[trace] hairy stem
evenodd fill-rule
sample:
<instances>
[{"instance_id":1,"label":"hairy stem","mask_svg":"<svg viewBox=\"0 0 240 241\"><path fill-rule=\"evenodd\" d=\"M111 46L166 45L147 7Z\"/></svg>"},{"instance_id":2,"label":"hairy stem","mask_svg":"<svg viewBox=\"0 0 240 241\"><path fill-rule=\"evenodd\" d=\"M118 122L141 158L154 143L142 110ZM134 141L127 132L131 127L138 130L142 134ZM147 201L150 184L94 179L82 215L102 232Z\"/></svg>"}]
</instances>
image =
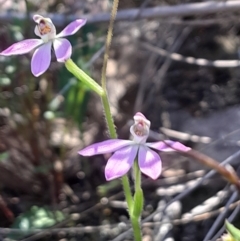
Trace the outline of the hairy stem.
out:
<instances>
[{"instance_id":1,"label":"hairy stem","mask_svg":"<svg viewBox=\"0 0 240 241\"><path fill-rule=\"evenodd\" d=\"M120 0L114 0L112 9L111 13L111 17L109 25L107 37L106 36L105 51L102 71L101 82L104 93L101 97L105 115L107 124L109 131L110 137L113 138L117 138L116 130L115 127L111 113L107 94L106 79L106 73L107 65L109 54L110 46L111 46L113 30L114 22L116 17L119 1ZM140 227L139 218L135 217L133 214L133 198L132 196L128 178L126 174L125 176L122 177L122 183L125 196L128 205L129 213L133 229L135 240L136 241L141 241L141 231Z\"/></svg>"},{"instance_id":2,"label":"hairy stem","mask_svg":"<svg viewBox=\"0 0 240 241\"><path fill-rule=\"evenodd\" d=\"M113 119L112 117L109 103L108 98L107 92L104 89L104 94L101 96L104 112L107 124L109 130L109 134L111 138L116 139L117 137L117 135Z\"/></svg>"},{"instance_id":3,"label":"hairy stem","mask_svg":"<svg viewBox=\"0 0 240 241\"><path fill-rule=\"evenodd\" d=\"M109 24L108 31L106 39L105 48L104 59L102 71L101 81L103 89L106 90L106 73L107 65L109 54L109 52L112 40L113 30L114 22L116 17L119 1L120 0L114 0L113 3L111 14L111 16Z\"/></svg>"},{"instance_id":4,"label":"hairy stem","mask_svg":"<svg viewBox=\"0 0 240 241\"><path fill-rule=\"evenodd\" d=\"M141 235L141 231L139 219L135 217L131 217L131 221L133 229L134 237L135 241L141 241L142 239Z\"/></svg>"}]
</instances>

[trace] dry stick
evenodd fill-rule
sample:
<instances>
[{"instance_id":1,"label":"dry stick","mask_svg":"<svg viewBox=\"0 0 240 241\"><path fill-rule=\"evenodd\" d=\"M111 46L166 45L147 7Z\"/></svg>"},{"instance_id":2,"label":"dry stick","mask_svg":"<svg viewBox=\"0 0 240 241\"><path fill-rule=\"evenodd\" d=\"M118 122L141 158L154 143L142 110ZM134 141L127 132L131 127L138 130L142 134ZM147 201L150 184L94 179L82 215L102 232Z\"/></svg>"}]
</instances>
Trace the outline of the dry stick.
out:
<instances>
[{"instance_id":1,"label":"dry stick","mask_svg":"<svg viewBox=\"0 0 240 241\"><path fill-rule=\"evenodd\" d=\"M174 148L169 144L163 140L164 143L168 146L174 149L180 153L184 156L192 158L196 160L204 165L209 167L209 168L213 169L220 174L229 182L234 185L235 185L239 192L240 192L240 182L239 178L233 168L229 165L226 167L219 165L219 162L218 162L212 158L204 154L192 149L190 151L186 152L180 151Z\"/></svg>"},{"instance_id":2,"label":"dry stick","mask_svg":"<svg viewBox=\"0 0 240 241\"><path fill-rule=\"evenodd\" d=\"M147 43L141 43L141 46L151 51L160 55L171 59L172 60L182 62L189 64L192 64L200 66L204 66L220 68L230 68L239 67L240 65L240 61L238 60L217 60L213 61L201 58L187 57L177 53L171 53L165 50Z\"/></svg>"},{"instance_id":3,"label":"dry stick","mask_svg":"<svg viewBox=\"0 0 240 241\"><path fill-rule=\"evenodd\" d=\"M194 134L190 134L185 132L182 132L167 128L163 127L161 127L160 130L162 133L168 137L177 139L181 141L190 141L194 143L201 143L208 144L212 142L212 138L211 138L207 136L199 136ZM152 131L151 130L149 136L151 137L159 135L159 133L156 133Z\"/></svg>"},{"instance_id":4,"label":"dry stick","mask_svg":"<svg viewBox=\"0 0 240 241\"><path fill-rule=\"evenodd\" d=\"M174 149L183 155L194 159L198 161L204 165L209 167L209 168L213 169L220 174L228 181L232 184L235 185L239 192L240 192L240 180L236 173L234 169L229 165L225 167L221 165L219 165L219 162L218 162L212 158L204 154L192 149L190 151L186 152L180 151L174 148L169 144L163 140L164 143L168 146Z\"/></svg>"},{"instance_id":5,"label":"dry stick","mask_svg":"<svg viewBox=\"0 0 240 241\"><path fill-rule=\"evenodd\" d=\"M164 17L183 16L202 15L214 13L219 12L227 12L238 11L240 8L240 1L226 1L222 2L212 1L207 2L199 3L182 4L171 6L161 6L150 8L145 8L138 17L142 19L145 18L153 18ZM88 19L88 23L93 23L108 22L111 18L110 13L99 13L101 14L83 15L73 15L65 16L62 14L47 14L51 18L55 25L61 26L65 24L64 23L73 21L79 17ZM139 9L135 8L131 9L118 11L116 18L117 21L125 20L126 21L132 20L139 14ZM0 18L1 22L12 22L16 20L24 20L27 18L26 14L18 13L5 12L0 14ZM34 16L30 13L30 17Z\"/></svg>"},{"instance_id":6,"label":"dry stick","mask_svg":"<svg viewBox=\"0 0 240 241\"><path fill-rule=\"evenodd\" d=\"M194 150L191 150L187 152L181 152L183 155L194 159L198 161L204 165L209 167L215 170L219 173L232 184L235 185L238 190L239 192L240 190L240 182L239 178L234 170L231 166L227 166L227 168L218 164L220 163L218 162L212 158L204 154Z\"/></svg>"},{"instance_id":7,"label":"dry stick","mask_svg":"<svg viewBox=\"0 0 240 241\"><path fill-rule=\"evenodd\" d=\"M202 26L219 25L229 23L227 24L239 22L239 17L231 17L227 16L225 17L220 17L205 19L186 20L179 19L178 17L174 18L172 18L160 19L161 23L168 23L176 25L186 25L194 27Z\"/></svg>"},{"instance_id":8,"label":"dry stick","mask_svg":"<svg viewBox=\"0 0 240 241\"><path fill-rule=\"evenodd\" d=\"M109 55L110 47L111 45L113 32L114 22L115 21L118 10L118 6L119 0L114 0L112 8L111 15L109 23L108 31L106 39L105 48L104 58L103 63L101 79L102 86L105 91L106 91L106 72Z\"/></svg>"}]
</instances>

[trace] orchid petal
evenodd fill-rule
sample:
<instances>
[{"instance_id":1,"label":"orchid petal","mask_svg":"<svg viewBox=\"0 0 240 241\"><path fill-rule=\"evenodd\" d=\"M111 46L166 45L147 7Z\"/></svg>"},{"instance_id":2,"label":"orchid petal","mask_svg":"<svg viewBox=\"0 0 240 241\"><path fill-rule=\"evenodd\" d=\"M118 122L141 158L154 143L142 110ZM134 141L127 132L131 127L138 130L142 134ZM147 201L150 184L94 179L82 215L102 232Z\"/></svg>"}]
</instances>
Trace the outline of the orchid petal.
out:
<instances>
[{"instance_id":1,"label":"orchid petal","mask_svg":"<svg viewBox=\"0 0 240 241\"><path fill-rule=\"evenodd\" d=\"M139 167L141 171L141 172L155 180L156 179L158 178L161 173L162 169L162 163L160 158L158 154L154 151L147 147L143 145L141 145L139 149L138 159Z\"/></svg>"},{"instance_id":2,"label":"orchid petal","mask_svg":"<svg viewBox=\"0 0 240 241\"><path fill-rule=\"evenodd\" d=\"M70 42L66 39L55 39L53 42L53 44L56 56L58 62L64 62L71 57L72 51L72 47Z\"/></svg>"},{"instance_id":3,"label":"orchid petal","mask_svg":"<svg viewBox=\"0 0 240 241\"><path fill-rule=\"evenodd\" d=\"M163 141L151 143L146 143L146 147L147 146L151 148L156 149L163 152L168 152L179 151L186 152L192 149L178 142L170 141L171 140L167 140L165 141L163 143Z\"/></svg>"},{"instance_id":4,"label":"orchid petal","mask_svg":"<svg viewBox=\"0 0 240 241\"><path fill-rule=\"evenodd\" d=\"M35 26L34 31L35 35L36 35L41 38L42 35L40 34L38 26Z\"/></svg>"},{"instance_id":5,"label":"orchid petal","mask_svg":"<svg viewBox=\"0 0 240 241\"><path fill-rule=\"evenodd\" d=\"M87 20L85 19L78 19L72 22L63 29L56 37L58 38L72 35L76 33L84 24L85 26L85 24Z\"/></svg>"},{"instance_id":6,"label":"orchid petal","mask_svg":"<svg viewBox=\"0 0 240 241\"><path fill-rule=\"evenodd\" d=\"M50 42L48 43L46 43L38 48L34 53L32 58L31 65L31 70L32 72L36 77L39 76L47 70L50 65L51 59L51 47L52 43Z\"/></svg>"},{"instance_id":7,"label":"orchid petal","mask_svg":"<svg viewBox=\"0 0 240 241\"><path fill-rule=\"evenodd\" d=\"M132 146L127 146L115 152L109 159L105 168L105 176L107 181L109 181L113 179L118 178L126 174L129 170L133 164L135 157L136 157L139 145L130 145Z\"/></svg>"},{"instance_id":8,"label":"orchid petal","mask_svg":"<svg viewBox=\"0 0 240 241\"><path fill-rule=\"evenodd\" d=\"M2 55L8 56L13 55L19 55L24 54L29 52L38 46L44 43L43 42L41 39L27 39L22 41L21 41L14 44L9 47L5 50L0 53Z\"/></svg>"},{"instance_id":9,"label":"orchid petal","mask_svg":"<svg viewBox=\"0 0 240 241\"><path fill-rule=\"evenodd\" d=\"M101 154L110 153L120 149L126 146L132 145L133 143L132 141L126 140L114 139L110 139L112 140L107 140L102 142L96 143L89 146L78 152L80 155L87 156L91 156Z\"/></svg>"}]
</instances>

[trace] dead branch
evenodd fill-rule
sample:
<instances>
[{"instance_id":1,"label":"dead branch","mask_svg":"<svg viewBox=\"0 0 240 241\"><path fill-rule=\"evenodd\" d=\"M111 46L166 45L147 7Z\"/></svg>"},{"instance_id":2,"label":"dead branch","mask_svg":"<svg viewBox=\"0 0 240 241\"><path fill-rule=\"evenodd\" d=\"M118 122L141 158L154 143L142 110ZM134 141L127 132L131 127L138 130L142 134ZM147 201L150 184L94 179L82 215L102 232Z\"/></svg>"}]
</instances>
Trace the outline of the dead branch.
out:
<instances>
[{"instance_id":1,"label":"dead branch","mask_svg":"<svg viewBox=\"0 0 240 241\"><path fill-rule=\"evenodd\" d=\"M227 12L238 11L240 8L240 1L226 1L222 2L210 1L209 2L182 4L171 6L159 6L151 8L138 9L138 8L133 9L121 10L117 13L116 21L133 21L137 19L141 19L162 18L178 16L179 17L184 16L203 15L222 12ZM78 18L84 18L88 20L88 24L93 23L108 22L110 19L110 13L102 13L91 15L71 15L65 16L62 14L50 14L49 12L48 16L53 20L54 24L59 26L64 25L64 23L72 21ZM16 20L25 20L29 16L31 19L34 13L28 15L25 13L20 13L6 12L4 13L0 13L0 18L1 22L12 22Z\"/></svg>"}]
</instances>

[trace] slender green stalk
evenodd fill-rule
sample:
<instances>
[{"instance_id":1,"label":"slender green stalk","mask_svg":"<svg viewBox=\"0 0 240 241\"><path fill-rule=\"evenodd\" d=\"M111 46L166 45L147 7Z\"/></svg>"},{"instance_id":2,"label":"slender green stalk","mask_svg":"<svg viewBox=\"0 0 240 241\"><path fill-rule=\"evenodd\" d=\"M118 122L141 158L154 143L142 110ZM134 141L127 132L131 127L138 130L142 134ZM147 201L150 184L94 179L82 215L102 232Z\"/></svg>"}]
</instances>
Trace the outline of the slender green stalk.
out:
<instances>
[{"instance_id":1,"label":"slender green stalk","mask_svg":"<svg viewBox=\"0 0 240 241\"><path fill-rule=\"evenodd\" d=\"M95 81L88 75L77 66L72 60L73 59L68 59L65 63L65 65L69 72L71 72L74 76L80 80L87 86L92 90L98 94L99 96L103 96L104 92L103 88Z\"/></svg>"},{"instance_id":2,"label":"slender green stalk","mask_svg":"<svg viewBox=\"0 0 240 241\"><path fill-rule=\"evenodd\" d=\"M97 93L101 98L103 106L105 116L109 132L111 138L117 138L117 135L113 119L111 113L108 98L106 84L106 72L109 53L110 45L111 45L112 37L114 22L117 12L119 0L114 0L111 15L106 42L105 48L104 61L102 71L101 81L102 87L97 84L94 80L83 71L69 58L65 63L66 68L76 77L86 84L89 88ZM141 176L139 168L134 168L136 171L135 191L134 200L132 195L128 177L126 174L122 178L122 183L125 196L128 206L130 218L132 224L135 241L140 241L142 240L141 236L140 219L143 203L143 196L141 186Z\"/></svg>"},{"instance_id":3,"label":"slender green stalk","mask_svg":"<svg viewBox=\"0 0 240 241\"><path fill-rule=\"evenodd\" d=\"M132 211L133 209L133 201L132 194L129 182L128 176L126 175L125 174L122 178L122 183L125 196L126 202L127 202L129 215L134 211Z\"/></svg>"},{"instance_id":4,"label":"slender green stalk","mask_svg":"<svg viewBox=\"0 0 240 241\"><path fill-rule=\"evenodd\" d=\"M132 212L130 216L131 221L133 228L134 235L135 241L137 240L141 240L141 233L140 224L141 216L143 208L143 192L141 186L141 173L138 164L137 160L135 160L133 169L134 171L135 187L135 191L133 205Z\"/></svg>"},{"instance_id":5,"label":"slender green stalk","mask_svg":"<svg viewBox=\"0 0 240 241\"><path fill-rule=\"evenodd\" d=\"M117 12L119 1L120 0L114 0L111 15L105 47L105 51L102 72L101 80L103 91L104 89L104 94L101 96L105 114L106 120L108 126L109 132L111 138L116 138L117 136L116 131L111 113L107 94L106 81L106 73L107 65L109 54L109 50L111 45L113 30L114 22ZM140 227L139 218L140 215L135 216L134 214L134 210L133 206L134 204L130 187L129 182L127 175L126 175L122 177L122 183L125 196L128 205L129 213L133 229L135 240L136 241L141 241L141 231ZM140 186L139 192L138 191L137 196L143 196L139 193L142 191ZM139 182L141 182L139 178L140 174L138 176L138 185L142 184Z\"/></svg>"},{"instance_id":6,"label":"slender green stalk","mask_svg":"<svg viewBox=\"0 0 240 241\"><path fill-rule=\"evenodd\" d=\"M142 238L140 224L139 219L135 217L131 217L131 221L133 229L134 237L135 241L142 241Z\"/></svg>"},{"instance_id":7,"label":"slender green stalk","mask_svg":"<svg viewBox=\"0 0 240 241\"><path fill-rule=\"evenodd\" d=\"M108 98L107 92L104 89L104 94L101 96L104 112L107 124L109 131L110 137L114 139L118 138L117 137L117 135L113 119L112 117L109 103Z\"/></svg>"},{"instance_id":8,"label":"slender green stalk","mask_svg":"<svg viewBox=\"0 0 240 241\"><path fill-rule=\"evenodd\" d=\"M109 132L111 138L116 139L117 135L113 119L111 114L110 107L107 94L107 91L105 90L100 86L89 76L83 71L70 59L68 60L67 60L65 64L67 69L77 78L87 85L90 89L94 91L101 97L103 105L105 115ZM126 200L128 205L129 211L130 213L132 210L132 206L133 200L129 182L127 175L126 175L122 177L122 183L125 195Z\"/></svg>"},{"instance_id":9,"label":"slender green stalk","mask_svg":"<svg viewBox=\"0 0 240 241\"><path fill-rule=\"evenodd\" d=\"M117 138L117 135L113 119L111 114L110 107L107 94L104 90L104 94L105 95L101 96L105 115L107 124L109 131L110 137L114 139L115 138ZM129 215L132 211L133 200L130 186L128 176L126 175L125 174L122 178L122 183L125 196L128 206L129 212Z\"/></svg>"},{"instance_id":10,"label":"slender green stalk","mask_svg":"<svg viewBox=\"0 0 240 241\"><path fill-rule=\"evenodd\" d=\"M138 164L137 160L135 160L134 165L134 170L135 186L135 191L141 189L141 174Z\"/></svg>"},{"instance_id":11,"label":"slender green stalk","mask_svg":"<svg viewBox=\"0 0 240 241\"><path fill-rule=\"evenodd\" d=\"M106 90L106 72L108 60L110 47L111 45L113 32L114 22L116 17L119 1L120 0L114 0L113 3L111 14L111 16L109 24L108 31L106 39L105 48L104 58L102 72L101 81L103 89Z\"/></svg>"}]
</instances>

